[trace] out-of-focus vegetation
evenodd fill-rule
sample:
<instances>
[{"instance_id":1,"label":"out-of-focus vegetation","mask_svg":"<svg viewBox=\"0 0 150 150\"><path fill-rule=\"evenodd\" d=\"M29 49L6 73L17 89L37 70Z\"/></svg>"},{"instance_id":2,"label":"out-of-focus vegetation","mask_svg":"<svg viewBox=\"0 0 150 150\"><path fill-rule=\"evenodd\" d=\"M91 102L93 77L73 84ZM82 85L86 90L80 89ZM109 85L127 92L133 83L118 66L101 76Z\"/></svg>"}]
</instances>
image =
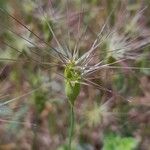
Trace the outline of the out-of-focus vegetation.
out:
<instances>
[{"instance_id":1,"label":"out-of-focus vegetation","mask_svg":"<svg viewBox=\"0 0 150 150\"><path fill-rule=\"evenodd\" d=\"M107 68L103 68L93 74L90 78L92 83L81 85L81 92L75 103L75 110L76 118L72 149L77 150L150 150L150 72L150 21L149 17L150 13L149 0L121 0L117 1L113 0L88 0L84 1L76 0L65 1L53 0L21 0L23 1L16 0L12 1L4 0L0 0L0 150L67 150L68 133L69 123L69 109L64 88L64 79L61 74L64 70L63 63L59 61L51 47L58 48L55 38L50 31L49 24L66 51L73 49L77 38L81 40L77 43L79 50L79 56L85 53L97 37L106 20L106 25L101 38L103 44L97 48L97 53L92 56L91 64L97 62L97 58L107 64L113 64ZM70 34L70 40L67 39ZM115 61L119 63L114 65ZM81 32L84 35L80 36Z\"/></svg>"},{"instance_id":2,"label":"out-of-focus vegetation","mask_svg":"<svg viewBox=\"0 0 150 150\"><path fill-rule=\"evenodd\" d=\"M135 148L137 145L137 141L133 138L128 138L130 137L126 138L122 138L118 136L112 136L108 135L108 137L107 135L105 140L104 138L104 145L103 150L115 150L113 149L118 150L123 149L130 150L135 149Z\"/></svg>"}]
</instances>

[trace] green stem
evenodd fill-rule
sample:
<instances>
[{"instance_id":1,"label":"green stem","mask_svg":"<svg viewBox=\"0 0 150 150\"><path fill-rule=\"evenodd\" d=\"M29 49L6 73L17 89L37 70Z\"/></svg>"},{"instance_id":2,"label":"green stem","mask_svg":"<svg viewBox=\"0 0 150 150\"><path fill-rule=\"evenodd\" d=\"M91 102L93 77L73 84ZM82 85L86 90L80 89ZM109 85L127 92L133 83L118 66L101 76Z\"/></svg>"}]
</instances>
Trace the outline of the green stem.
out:
<instances>
[{"instance_id":1,"label":"green stem","mask_svg":"<svg viewBox=\"0 0 150 150\"><path fill-rule=\"evenodd\" d=\"M71 110L70 115L70 121L69 134L69 139L68 150L71 150L71 146L73 134L74 126L74 109L72 105L70 103L70 112Z\"/></svg>"}]
</instances>

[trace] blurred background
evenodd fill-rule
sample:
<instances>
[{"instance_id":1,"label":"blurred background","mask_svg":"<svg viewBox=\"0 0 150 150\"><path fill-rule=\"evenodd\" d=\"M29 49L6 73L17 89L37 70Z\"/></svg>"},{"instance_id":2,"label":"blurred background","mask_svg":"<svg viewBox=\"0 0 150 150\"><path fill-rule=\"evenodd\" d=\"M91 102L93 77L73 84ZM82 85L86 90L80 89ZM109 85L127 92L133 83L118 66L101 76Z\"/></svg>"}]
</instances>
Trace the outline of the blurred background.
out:
<instances>
[{"instance_id":1,"label":"blurred background","mask_svg":"<svg viewBox=\"0 0 150 150\"><path fill-rule=\"evenodd\" d=\"M117 67L107 68L94 73L89 79L97 85L104 87L103 90L93 84L83 85L80 93L75 104L75 129L72 146L74 150L150 150L150 52L150 0L87 0L83 1L77 0L17 0L0 0L0 150L67 150L68 133L69 125L69 108L64 89L63 66L56 53L51 47L58 47L55 39L49 28L50 25L58 40L62 42L67 52L67 48L73 49L76 39L80 39L78 45L80 56L88 50L93 42L97 37L104 24L106 24L104 30L101 34L104 41L102 45L97 48L96 54L99 60L103 60L107 64L117 62ZM70 39L68 41L68 35L70 35ZM108 89L113 92L108 92Z\"/></svg>"}]
</instances>

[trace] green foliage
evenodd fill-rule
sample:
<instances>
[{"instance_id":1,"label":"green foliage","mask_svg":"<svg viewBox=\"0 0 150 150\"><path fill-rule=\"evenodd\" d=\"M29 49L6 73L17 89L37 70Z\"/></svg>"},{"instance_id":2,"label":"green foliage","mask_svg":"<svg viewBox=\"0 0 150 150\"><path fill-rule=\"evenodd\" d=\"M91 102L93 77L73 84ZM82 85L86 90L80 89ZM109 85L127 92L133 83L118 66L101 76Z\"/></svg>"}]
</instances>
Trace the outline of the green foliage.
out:
<instances>
[{"instance_id":1,"label":"green foliage","mask_svg":"<svg viewBox=\"0 0 150 150\"><path fill-rule=\"evenodd\" d=\"M114 63L116 60L113 56L109 56L107 60L108 65L110 63Z\"/></svg>"},{"instance_id":2,"label":"green foliage","mask_svg":"<svg viewBox=\"0 0 150 150\"><path fill-rule=\"evenodd\" d=\"M148 69L141 69L144 68L149 68L150 66L150 65L149 61L148 61L144 59L140 59L137 63L137 66L141 68L140 70L141 72L142 73L146 75L150 75L150 70ZM146 52L145 53L146 55Z\"/></svg>"},{"instance_id":3,"label":"green foliage","mask_svg":"<svg viewBox=\"0 0 150 150\"><path fill-rule=\"evenodd\" d=\"M45 102L47 101L46 92L40 91L36 91L38 92L34 92L33 97L35 104L36 108L39 113L42 112L42 111L45 107Z\"/></svg>"},{"instance_id":4,"label":"green foliage","mask_svg":"<svg viewBox=\"0 0 150 150\"><path fill-rule=\"evenodd\" d=\"M51 33L47 24L48 23L53 29L53 26L52 21L51 21L46 18L42 20L44 21L40 22L42 23L43 33L44 33L44 37L47 41L51 41L53 37ZM46 20L45 21L45 19L46 19Z\"/></svg>"},{"instance_id":5,"label":"green foliage","mask_svg":"<svg viewBox=\"0 0 150 150\"><path fill-rule=\"evenodd\" d=\"M45 82L42 80L44 80L42 76L41 76L39 72L37 72L36 75L31 73L29 73L30 81L33 87L35 88L40 87L37 91L33 92L32 97L33 100L37 111L39 113L41 113L45 107L45 104L48 99L47 97L48 93L46 87L45 89L43 85L42 87L42 83Z\"/></svg>"},{"instance_id":6,"label":"green foliage","mask_svg":"<svg viewBox=\"0 0 150 150\"><path fill-rule=\"evenodd\" d=\"M93 150L93 148L90 144L86 143L77 144L73 143L72 148L72 150ZM56 150L68 150L67 145L63 145L61 146Z\"/></svg>"},{"instance_id":7,"label":"green foliage","mask_svg":"<svg viewBox=\"0 0 150 150\"><path fill-rule=\"evenodd\" d=\"M115 75L112 82L114 86L117 90L118 91L123 94L125 95L123 96L131 97L129 96L134 96L139 94L140 96L141 92L139 85L139 82L137 78L135 76L131 75L125 75L121 73L117 73L119 74ZM128 80L127 78L128 76Z\"/></svg>"},{"instance_id":8,"label":"green foliage","mask_svg":"<svg viewBox=\"0 0 150 150\"><path fill-rule=\"evenodd\" d=\"M105 137L104 140L104 145L102 150L133 150L137 147L138 143L139 142L135 139L131 137L121 137L117 135L109 135Z\"/></svg>"},{"instance_id":9,"label":"green foliage","mask_svg":"<svg viewBox=\"0 0 150 150\"><path fill-rule=\"evenodd\" d=\"M68 150L68 146L67 145L63 145L61 146L56 150ZM76 150L74 146L72 149L72 150Z\"/></svg>"},{"instance_id":10,"label":"green foliage","mask_svg":"<svg viewBox=\"0 0 150 150\"><path fill-rule=\"evenodd\" d=\"M98 4L101 0L88 0L89 3L94 4Z\"/></svg>"},{"instance_id":11,"label":"green foliage","mask_svg":"<svg viewBox=\"0 0 150 150\"><path fill-rule=\"evenodd\" d=\"M150 63L145 60L144 59L141 63L141 67L140 65L141 69L141 72L144 73L144 74L149 76L150 74L150 70L146 69L148 70L144 69L141 68L147 67L147 69L150 65Z\"/></svg>"},{"instance_id":12,"label":"green foliage","mask_svg":"<svg viewBox=\"0 0 150 150\"><path fill-rule=\"evenodd\" d=\"M8 0L0 0L0 8L2 8L6 7L7 1Z\"/></svg>"},{"instance_id":13,"label":"green foliage","mask_svg":"<svg viewBox=\"0 0 150 150\"><path fill-rule=\"evenodd\" d=\"M126 87L125 80L125 78L123 74L119 74L115 76L114 81L115 85L117 89L118 90L125 91Z\"/></svg>"}]
</instances>

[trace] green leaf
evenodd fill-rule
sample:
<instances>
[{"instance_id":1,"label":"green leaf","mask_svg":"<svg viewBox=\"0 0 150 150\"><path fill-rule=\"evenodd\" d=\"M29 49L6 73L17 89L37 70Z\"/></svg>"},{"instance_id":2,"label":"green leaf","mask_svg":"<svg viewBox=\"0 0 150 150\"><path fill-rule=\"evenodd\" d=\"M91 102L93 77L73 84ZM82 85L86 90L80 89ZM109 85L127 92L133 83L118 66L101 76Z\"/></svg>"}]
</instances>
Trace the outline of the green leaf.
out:
<instances>
[{"instance_id":1,"label":"green leaf","mask_svg":"<svg viewBox=\"0 0 150 150\"><path fill-rule=\"evenodd\" d=\"M127 150L133 150L137 147L138 143L139 142L135 139L131 137L121 137L117 135L109 135L105 137L104 140L104 145L102 150L124 150L122 149Z\"/></svg>"}]
</instances>

